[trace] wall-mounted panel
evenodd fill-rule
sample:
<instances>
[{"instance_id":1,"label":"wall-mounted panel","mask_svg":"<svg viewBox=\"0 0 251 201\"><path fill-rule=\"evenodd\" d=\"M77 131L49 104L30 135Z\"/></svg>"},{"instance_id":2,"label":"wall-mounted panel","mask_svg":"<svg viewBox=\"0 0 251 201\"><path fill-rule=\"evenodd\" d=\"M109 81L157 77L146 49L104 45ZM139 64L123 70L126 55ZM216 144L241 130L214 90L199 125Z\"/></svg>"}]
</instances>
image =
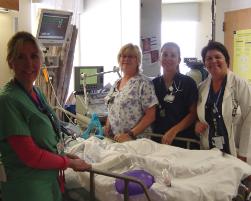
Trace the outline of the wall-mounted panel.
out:
<instances>
[{"instance_id":1,"label":"wall-mounted panel","mask_svg":"<svg viewBox=\"0 0 251 201\"><path fill-rule=\"evenodd\" d=\"M0 0L0 7L1 7L13 10L19 10L19 0Z\"/></svg>"},{"instance_id":2,"label":"wall-mounted panel","mask_svg":"<svg viewBox=\"0 0 251 201\"><path fill-rule=\"evenodd\" d=\"M225 12L224 23L224 30L225 28L224 37L224 43L228 50L230 55L230 68L232 68L233 61L234 55L234 33L237 31L245 29L251 29L251 21L248 19L251 19L251 8L246 8L248 9L244 9L233 11Z\"/></svg>"}]
</instances>

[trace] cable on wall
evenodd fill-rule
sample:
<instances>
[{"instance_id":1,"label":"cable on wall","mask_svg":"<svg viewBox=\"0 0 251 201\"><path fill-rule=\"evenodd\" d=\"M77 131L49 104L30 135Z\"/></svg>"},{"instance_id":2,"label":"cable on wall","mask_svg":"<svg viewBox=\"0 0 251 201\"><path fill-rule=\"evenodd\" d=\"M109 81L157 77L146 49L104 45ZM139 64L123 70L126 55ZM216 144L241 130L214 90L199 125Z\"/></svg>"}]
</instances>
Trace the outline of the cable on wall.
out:
<instances>
[{"instance_id":1,"label":"cable on wall","mask_svg":"<svg viewBox=\"0 0 251 201\"><path fill-rule=\"evenodd\" d=\"M211 8L212 18L212 41L215 41L215 30L216 22L215 24L216 20L216 0L212 0Z\"/></svg>"}]
</instances>

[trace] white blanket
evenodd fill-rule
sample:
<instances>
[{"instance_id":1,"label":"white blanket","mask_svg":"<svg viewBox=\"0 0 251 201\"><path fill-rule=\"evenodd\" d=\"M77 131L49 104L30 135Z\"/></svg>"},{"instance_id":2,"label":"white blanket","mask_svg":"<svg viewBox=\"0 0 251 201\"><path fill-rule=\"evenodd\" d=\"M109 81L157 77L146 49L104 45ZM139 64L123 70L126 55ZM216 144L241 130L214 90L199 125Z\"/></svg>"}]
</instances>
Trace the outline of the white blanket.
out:
<instances>
[{"instance_id":1,"label":"white blanket","mask_svg":"<svg viewBox=\"0 0 251 201\"><path fill-rule=\"evenodd\" d=\"M88 162L91 162L94 168L109 172L122 173L129 170L138 169L143 169L151 174L155 177L155 182L149 190L150 197L152 201L169 200L176 201L231 201L236 194L241 180L251 174L251 166L232 156L227 154L223 155L218 149L208 150L189 150L156 143L148 139L140 139L123 143L114 143L104 140L100 140L94 137L89 138L89 139L70 147L68 151L76 154ZM98 175L95 178L95 184L96 196L100 201L117 200L123 200L123 195L117 194L114 184L116 179ZM66 171L67 188L83 187L89 190L89 173L79 172L75 172L70 169ZM130 196L130 200L139 201L147 200L144 195ZM171 180L171 187L167 186L164 181L168 175Z\"/></svg>"}]
</instances>

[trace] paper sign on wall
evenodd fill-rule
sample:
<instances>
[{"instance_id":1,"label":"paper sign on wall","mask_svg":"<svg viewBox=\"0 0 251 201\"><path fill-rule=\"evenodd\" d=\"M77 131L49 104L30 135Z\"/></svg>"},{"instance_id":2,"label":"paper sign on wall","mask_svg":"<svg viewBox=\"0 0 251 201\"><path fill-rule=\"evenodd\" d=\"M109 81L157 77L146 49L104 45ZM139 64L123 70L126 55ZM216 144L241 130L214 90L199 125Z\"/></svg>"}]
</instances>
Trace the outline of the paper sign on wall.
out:
<instances>
[{"instance_id":1,"label":"paper sign on wall","mask_svg":"<svg viewBox=\"0 0 251 201\"><path fill-rule=\"evenodd\" d=\"M246 79L251 83L251 29L245 29L247 30L242 30L236 31L236 33L234 35L234 50L233 67L233 71L241 77L242 77Z\"/></svg>"},{"instance_id":2,"label":"paper sign on wall","mask_svg":"<svg viewBox=\"0 0 251 201\"><path fill-rule=\"evenodd\" d=\"M159 50L157 42L157 38L155 37L143 37L145 38L141 38L142 47L143 59L142 61L143 65L147 65L152 64L158 62L159 56Z\"/></svg>"}]
</instances>

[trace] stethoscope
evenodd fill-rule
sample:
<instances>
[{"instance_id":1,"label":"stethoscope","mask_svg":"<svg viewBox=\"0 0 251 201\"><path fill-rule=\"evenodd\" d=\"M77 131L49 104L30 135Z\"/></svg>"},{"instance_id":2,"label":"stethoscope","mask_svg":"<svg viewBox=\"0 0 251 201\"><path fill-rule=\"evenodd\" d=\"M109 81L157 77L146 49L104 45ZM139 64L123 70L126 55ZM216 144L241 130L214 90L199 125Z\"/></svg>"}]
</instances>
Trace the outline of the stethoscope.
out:
<instances>
[{"instance_id":1,"label":"stethoscope","mask_svg":"<svg viewBox=\"0 0 251 201\"><path fill-rule=\"evenodd\" d=\"M163 102L159 104L160 117L164 117L166 116L165 111L165 107L162 105L165 103L173 103L175 99L175 94L179 93L177 92L182 92L183 90L181 88L181 81L179 81L178 86L175 81L174 79L172 85L168 87L167 92L168 93L164 96L163 101ZM163 77L163 82L165 82L164 79Z\"/></svg>"},{"instance_id":2,"label":"stethoscope","mask_svg":"<svg viewBox=\"0 0 251 201\"><path fill-rule=\"evenodd\" d=\"M172 103L173 103L175 99L175 95L177 92L181 92L184 90L180 89L181 82L180 80L178 85L177 87L175 80L174 82L173 80L173 83L170 87L169 85L168 92L170 92L165 95L163 100L165 101L163 102ZM174 88L173 86L174 84Z\"/></svg>"}]
</instances>

